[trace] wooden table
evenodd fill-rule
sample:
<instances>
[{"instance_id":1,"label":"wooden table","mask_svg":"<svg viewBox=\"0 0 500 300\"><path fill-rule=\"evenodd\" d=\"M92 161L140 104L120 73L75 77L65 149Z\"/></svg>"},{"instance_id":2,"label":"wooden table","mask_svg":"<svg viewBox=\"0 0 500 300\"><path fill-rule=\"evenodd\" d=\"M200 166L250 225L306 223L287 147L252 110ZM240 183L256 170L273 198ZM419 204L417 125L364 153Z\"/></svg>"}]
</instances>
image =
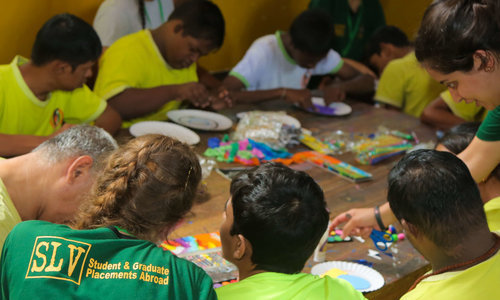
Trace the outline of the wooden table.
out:
<instances>
[{"instance_id":1,"label":"wooden table","mask_svg":"<svg viewBox=\"0 0 500 300\"><path fill-rule=\"evenodd\" d=\"M315 136L323 136L335 130L341 130L348 133L374 133L380 125L405 132L415 132L421 142L435 141L435 134L432 129L423 124L417 119L394 110L389 110L358 102L346 102L352 106L353 111L350 115L343 117L325 117L309 113L279 101L275 101L264 104L249 106L240 106L220 112L236 121L235 113L241 111L256 110L286 110L288 114L298 119L304 128L311 130ZM381 261L368 256L368 249L376 250L370 238L364 243L354 240L353 242L328 244L327 251L327 261L338 260L346 261L363 259L374 263L373 268L377 270L384 276L386 284L382 289L366 294L369 299L397 299L405 293L414 280L430 268L427 262L411 245L407 240L396 243L399 252L395 260L381 253ZM394 164L401 156L396 157L372 166L361 165L355 161L352 153L336 156L336 157L373 174L373 180L355 184L316 167L310 166L305 170L318 182L323 189L332 217L350 208L363 207L372 207L378 204L383 204L386 200L387 175ZM229 188L230 182L214 171L205 181L209 200L203 203L195 205L193 211L194 215L189 217L186 223L175 231L170 237L175 238L188 235L218 231L221 223L224 205L229 196ZM201 137L201 143L194 148L198 153L202 153L206 148L207 138L215 136L221 138L226 132L197 132ZM311 258L305 265L304 272L309 272L314 263ZM308 150L302 146L289 150L293 152ZM218 163L219 167L235 166L234 164Z\"/></svg>"}]
</instances>

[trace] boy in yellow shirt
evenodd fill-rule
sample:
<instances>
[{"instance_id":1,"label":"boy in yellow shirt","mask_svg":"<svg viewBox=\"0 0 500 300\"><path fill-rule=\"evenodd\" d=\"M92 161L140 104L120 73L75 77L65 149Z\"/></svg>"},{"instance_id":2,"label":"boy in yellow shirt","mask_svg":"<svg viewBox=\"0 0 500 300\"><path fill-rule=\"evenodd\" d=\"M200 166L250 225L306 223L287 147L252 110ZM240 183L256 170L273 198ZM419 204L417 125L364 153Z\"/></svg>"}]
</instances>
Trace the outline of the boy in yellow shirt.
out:
<instances>
[{"instance_id":1,"label":"boy in yellow shirt","mask_svg":"<svg viewBox=\"0 0 500 300\"><path fill-rule=\"evenodd\" d=\"M432 271L419 278L410 290L402 299L500 299L500 291L496 285L500 276L500 237L489 230L479 191L467 167L461 160L451 153L433 150L418 150L406 155L390 172L389 181L388 198L392 211L401 224L408 238L413 245L432 265Z\"/></svg>"},{"instance_id":2,"label":"boy in yellow shirt","mask_svg":"<svg viewBox=\"0 0 500 300\"><path fill-rule=\"evenodd\" d=\"M207 72L198 68L196 63L199 58L221 47L225 32L225 25L223 17L218 7L210 1L195 1L188 1L177 7L166 22L158 28L153 30L143 30L124 37L115 42L105 52L100 61L100 67L94 89L97 94L107 100L109 104L115 108L126 121L123 127L128 127L133 123L144 120L165 120L167 111L178 108L181 100L188 100L196 106L206 107L210 104L210 99L215 101L215 93L211 93L208 89L216 89L218 81Z\"/></svg>"},{"instance_id":3,"label":"boy in yellow shirt","mask_svg":"<svg viewBox=\"0 0 500 300\"><path fill-rule=\"evenodd\" d=\"M328 213L322 189L310 176L303 172L293 170L280 164L268 163L239 174L231 183L230 191L231 197L226 204L223 223L220 229L223 254L226 259L234 263L239 269L239 282L215 289L219 300L234 299L238 300L289 299L365 299L361 293L353 288L347 281L327 276L321 278L312 274L300 273L306 261L310 257L325 231L328 223Z\"/></svg>"},{"instance_id":4,"label":"boy in yellow shirt","mask_svg":"<svg viewBox=\"0 0 500 300\"><path fill-rule=\"evenodd\" d=\"M94 121L96 125L105 129L111 133L115 132L120 128L121 120L118 114L84 84L86 80L92 73L91 69L101 52L101 45L97 35L91 26L75 16L68 14L61 14L53 17L45 23L37 34L30 61L17 55L9 65L0 65L0 156L11 156L27 153L52 135L65 129L74 124L88 123Z\"/></svg>"},{"instance_id":5,"label":"boy in yellow shirt","mask_svg":"<svg viewBox=\"0 0 500 300\"><path fill-rule=\"evenodd\" d=\"M399 28L392 26L386 26L377 30L370 39L366 52L366 55L370 65L380 74L380 78L374 98L378 103L400 110L405 113L417 117L419 117L426 106L437 97L445 88L443 85L431 78L425 70L421 67L405 34Z\"/></svg>"}]
</instances>

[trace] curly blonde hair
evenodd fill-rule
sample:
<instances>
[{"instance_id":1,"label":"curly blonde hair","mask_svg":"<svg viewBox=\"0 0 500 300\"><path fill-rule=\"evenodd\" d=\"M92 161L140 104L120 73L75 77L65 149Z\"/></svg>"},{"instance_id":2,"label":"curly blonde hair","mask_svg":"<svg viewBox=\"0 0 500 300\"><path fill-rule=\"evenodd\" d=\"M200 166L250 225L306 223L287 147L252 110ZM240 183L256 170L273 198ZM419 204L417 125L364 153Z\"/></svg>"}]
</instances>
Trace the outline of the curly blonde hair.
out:
<instances>
[{"instance_id":1,"label":"curly blonde hair","mask_svg":"<svg viewBox=\"0 0 500 300\"><path fill-rule=\"evenodd\" d=\"M112 154L104 170L95 183L90 199L82 206L78 215L75 219L74 227L78 229L91 229L108 226L118 226L139 238L155 242L160 238L167 238L159 235L166 229L168 233L191 209L198 185L201 179L201 169L197 157L187 145L171 138L159 135L147 135L132 140Z\"/></svg>"}]
</instances>

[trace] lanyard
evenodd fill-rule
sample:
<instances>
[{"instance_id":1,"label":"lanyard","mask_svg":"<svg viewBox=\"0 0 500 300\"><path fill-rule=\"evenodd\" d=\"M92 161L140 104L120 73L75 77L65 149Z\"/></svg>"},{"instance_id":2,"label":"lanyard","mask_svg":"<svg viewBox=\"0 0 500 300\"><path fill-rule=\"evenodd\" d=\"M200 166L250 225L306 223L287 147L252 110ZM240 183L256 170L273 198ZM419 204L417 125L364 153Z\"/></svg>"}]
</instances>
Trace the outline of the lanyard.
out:
<instances>
[{"instance_id":1,"label":"lanyard","mask_svg":"<svg viewBox=\"0 0 500 300\"><path fill-rule=\"evenodd\" d=\"M349 11L347 17L348 41L346 45L342 51L342 56L344 57L350 50L356 36L359 31L360 25L362 19L363 9L363 4L361 4L359 9L356 15L356 21L353 29L352 20L352 18L350 10Z\"/></svg>"},{"instance_id":2,"label":"lanyard","mask_svg":"<svg viewBox=\"0 0 500 300\"><path fill-rule=\"evenodd\" d=\"M159 13L161 18L161 23L164 23L165 21L164 13L163 11L162 0L157 0ZM144 5L144 14L151 27L152 27L152 23L149 15L146 8L146 5Z\"/></svg>"}]
</instances>

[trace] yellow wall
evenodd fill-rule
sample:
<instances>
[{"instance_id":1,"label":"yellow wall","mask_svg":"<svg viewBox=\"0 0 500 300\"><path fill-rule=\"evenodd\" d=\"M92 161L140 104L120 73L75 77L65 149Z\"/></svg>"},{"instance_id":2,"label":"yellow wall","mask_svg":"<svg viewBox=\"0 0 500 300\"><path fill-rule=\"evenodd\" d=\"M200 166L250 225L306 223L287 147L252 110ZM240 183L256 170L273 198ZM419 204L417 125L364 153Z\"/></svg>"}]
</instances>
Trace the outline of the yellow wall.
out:
<instances>
[{"instance_id":1,"label":"yellow wall","mask_svg":"<svg viewBox=\"0 0 500 300\"><path fill-rule=\"evenodd\" d=\"M307 7L309 0L213 0L220 8L226 20L226 37L223 47L217 52L201 59L201 64L208 69L214 71L229 69L236 64L253 41L260 36L274 32L278 29L287 29L294 18ZM91 23L99 4L104 0L24 0L20 1L4 1L0 15L0 46L0 64L9 63L17 53L28 57L37 31L46 20L55 14L63 12L72 13ZM385 10L387 23L401 28L412 38L417 29L424 10L432 0L409 1L393 0L380 0Z\"/></svg>"}]
</instances>

